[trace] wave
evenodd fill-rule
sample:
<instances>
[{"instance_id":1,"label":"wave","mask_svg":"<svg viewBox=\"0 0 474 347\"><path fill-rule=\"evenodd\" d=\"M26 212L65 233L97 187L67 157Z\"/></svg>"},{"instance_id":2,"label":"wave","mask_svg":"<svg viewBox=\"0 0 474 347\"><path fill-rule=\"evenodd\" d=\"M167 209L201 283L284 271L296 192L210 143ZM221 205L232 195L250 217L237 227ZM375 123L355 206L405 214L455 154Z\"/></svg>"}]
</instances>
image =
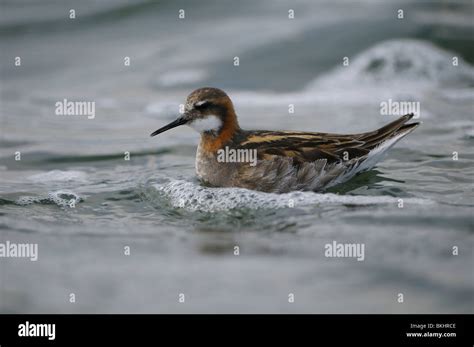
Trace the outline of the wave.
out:
<instances>
[{"instance_id":1,"label":"wave","mask_svg":"<svg viewBox=\"0 0 474 347\"><path fill-rule=\"evenodd\" d=\"M474 69L457 54L440 48L429 42L420 40L408 39L398 39L381 42L350 59L348 67L339 67L328 73L316 79L306 87L310 90L324 86L346 86L357 87L363 84L383 86L404 85L408 82L418 86L423 85L430 86L444 84L460 86L461 85L474 85ZM453 65L453 57L457 58L456 65Z\"/></svg>"},{"instance_id":2,"label":"wave","mask_svg":"<svg viewBox=\"0 0 474 347\"><path fill-rule=\"evenodd\" d=\"M322 103L355 104L363 104L387 99L420 100L426 92L434 89L447 95L463 93L462 99L473 99L472 86L474 86L474 68L457 54L440 48L426 41L409 39L385 40L363 51L354 57L350 57L349 65L337 67L326 73L315 78L302 89L296 92L284 93L260 92L238 92L234 94L234 98L238 103L246 105L267 106L295 104L302 105L310 105ZM457 66L453 66L453 57L457 57ZM454 90L453 94L448 92Z\"/></svg>"},{"instance_id":3,"label":"wave","mask_svg":"<svg viewBox=\"0 0 474 347\"><path fill-rule=\"evenodd\" d=\"M307 206L328 205L397 205L399 202L399 198L387 196L363 196L341 195L330 193L323 193L305 192L297 191L283 194L267 193L240 188L215 188L205 187L195 183L183 180L171 180L167 182L153 184L153 188L175 208L183 208L190 211L213 212L226 211L236 209L270 209L295 208ZM429 204L433 201L417 198L403 198L403 204Z\"/></svg>"}]
</instances>

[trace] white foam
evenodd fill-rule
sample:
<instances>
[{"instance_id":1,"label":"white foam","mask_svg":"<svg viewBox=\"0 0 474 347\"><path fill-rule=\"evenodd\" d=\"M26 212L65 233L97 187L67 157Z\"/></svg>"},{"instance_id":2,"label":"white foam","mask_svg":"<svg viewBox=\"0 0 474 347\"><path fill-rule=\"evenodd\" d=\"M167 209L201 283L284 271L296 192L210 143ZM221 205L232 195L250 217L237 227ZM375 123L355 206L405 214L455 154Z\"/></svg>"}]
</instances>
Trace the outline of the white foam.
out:
<instances>
[{"instance_id":1,"label":"white foam","mask_svg":"<svg viewBox=\"0 0 474 347\"><path fill-rule=\"evenodd\" d=\"M56 204L57 206L74 208L76 204L83 200L78 194L71 191L65 190L60 190L58 191L50 192L45 196L22 196L17 199L16 204L24 206L34 204Z\"/></svg>"},{"instance_id":2,"label":"white foam","mask_svg":"<svg viewBox=\"0 0 474 347\"><path fill-rule=\"evenodd\" d=\"M58 181L60 182L69 181L74 181L85 182L87 177L86 172L70 170L72 171L53 170L43 173L36 174L27 178L30 180L37 183Z\"/></svg>"},{"instance_id":3,"label":"white foam","mask_svg":"<svg viewBox=\"0 0 474 347\"><path fill-rule=\"evenodd\" d=\"M397 206L399 198L387 196L362 196L340 195L329 193L299 192L300 191L282 194L266 193L240 188L214 188L204 187L195 183L182 180L172 180L168 182L160 184L153 184L154 188L168 200L173 207L182 208L193 211L213 212L230 210L235 209L274 209L309 206L314 205L342 205L346 204L355 205L376 205L385 204ZM414 198L404 198L404 204L428 204L433 202L429 200Z\"/></svg>"}]
</instances>

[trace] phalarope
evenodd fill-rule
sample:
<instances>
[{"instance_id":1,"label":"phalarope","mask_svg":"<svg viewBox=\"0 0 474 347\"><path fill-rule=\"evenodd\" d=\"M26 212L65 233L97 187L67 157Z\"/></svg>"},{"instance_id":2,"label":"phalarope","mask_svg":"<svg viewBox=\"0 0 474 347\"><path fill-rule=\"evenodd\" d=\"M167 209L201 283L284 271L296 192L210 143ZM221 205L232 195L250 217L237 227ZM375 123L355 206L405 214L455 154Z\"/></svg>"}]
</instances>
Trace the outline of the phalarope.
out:
<instances>
[{"instance_id":1,"label":"phalarope","mask_svg":"<svg viewBox=\"0 0 474 347\"><path fill-rule=\"evenodd\" d=\"M186 124L200 132L201 138L196 157L196 174L204 182L215 187L240 187L260 191L281 193L296 190L319 191L344 182L361 172L371 169L382 157L384 153L403 137L415 129L420 123L405 123L412 118L414 114L407 114L377 130L358 134L338 134L290 131L268 131L256 130L248 131L240 128L232 101L224 91L214 88L201 88L194 91L187 97L184 113L174 121L152 133L153 136L178 126ZM236 160L236 152L242 158L251 158L251 151L256 153L256 161L243 160ZM233 153L232 160L227 160L229 152ZM222 155L224 150L227 155Z\"/></svg>"}]
</instances>

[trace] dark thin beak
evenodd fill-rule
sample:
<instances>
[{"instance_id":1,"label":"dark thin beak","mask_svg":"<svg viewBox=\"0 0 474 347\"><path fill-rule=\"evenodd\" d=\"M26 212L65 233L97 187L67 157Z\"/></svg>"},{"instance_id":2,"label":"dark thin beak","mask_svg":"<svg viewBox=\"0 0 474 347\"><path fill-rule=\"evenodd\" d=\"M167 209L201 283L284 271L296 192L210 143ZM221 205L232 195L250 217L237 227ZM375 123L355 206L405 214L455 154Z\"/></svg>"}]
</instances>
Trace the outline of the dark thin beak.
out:
<instances>
[{"instance_id":1,"label":"dark thin beak","mask_svg":"<svg viewBox=\"0 0 474 347\"><path fill-rule=\"evenodd\" d=\"M179 117L179 118L165 126L155 131L151 134L149 135L152 137L159 134L176 127L184 124L188 122L187 121L184 117Z\"/></svg>"}]
</instances>

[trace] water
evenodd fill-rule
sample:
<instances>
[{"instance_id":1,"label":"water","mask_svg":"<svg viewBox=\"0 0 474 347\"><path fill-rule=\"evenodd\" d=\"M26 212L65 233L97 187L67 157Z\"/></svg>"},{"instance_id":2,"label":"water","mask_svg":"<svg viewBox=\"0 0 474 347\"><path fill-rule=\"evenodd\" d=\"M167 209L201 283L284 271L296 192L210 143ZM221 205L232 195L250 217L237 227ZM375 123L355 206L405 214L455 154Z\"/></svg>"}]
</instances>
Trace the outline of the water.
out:
<instances>
[{"instance_id":1,"label":"water","mask_svg":"<svg viewBox=\"0 0 474 347\"><path fill-rule=\"evenodd\" d=\"M41 7L27 1L3 1L0 21L1 55L0 241L39 243L39 260L3 258L0 263L0 312L30 313L189 312L437 313L473 312L473 131L474 67L472 8L471 2L435 1L412 2L352 1L331 2L299 1L220 2L211 5L204 2L140 1L43 1ZM278 195L235 189L218 189L201 186L194 175L194 159L198 136L191 129L179 128L151 139L149 133L176 117L178 106L192 89L208 85L224 88L233 98L242 127L252 129L286 129L352 133L374 129L394 118L380 115L380 103L389 99L420 102L422 126L399 143L376 169L323 193L300 192ZM62 99L96 101L96 117L54 115L55 104ZM324 246L335 241L365 244L365 260L326 258ZM66 18L70 8L76 8L77 18L72 21ZM398 8L405 10L405 20L395 19ZM176 19L180 8L186 9L186 20ZM287 20L288 8L295 9L295 20ZM21 56L21 67L13 67L14 57ZM343 56L351 57L349 66L342 67ZM178 303L178 293L185 293L186 303ZM295 104L295 114L288 115L289 103ZM233 67L233 57L240 57L240 67ZM295 303L288 303L288 293L295 294ZM397 303L398 293L404 293L404 303ZM460 58L458 66L452 64L453 55ZM453 246L459 247L459 256L452 255ZM76 303L69 303L70 294L75 293ZM21 152L21 161L15 161L15 152ZM130 255L124 255L124 247L130 247ZM123 66L128 55L132 65ZM234 247L239 246L240 255L234 255Z\"/></svg>"}]
</instances>

